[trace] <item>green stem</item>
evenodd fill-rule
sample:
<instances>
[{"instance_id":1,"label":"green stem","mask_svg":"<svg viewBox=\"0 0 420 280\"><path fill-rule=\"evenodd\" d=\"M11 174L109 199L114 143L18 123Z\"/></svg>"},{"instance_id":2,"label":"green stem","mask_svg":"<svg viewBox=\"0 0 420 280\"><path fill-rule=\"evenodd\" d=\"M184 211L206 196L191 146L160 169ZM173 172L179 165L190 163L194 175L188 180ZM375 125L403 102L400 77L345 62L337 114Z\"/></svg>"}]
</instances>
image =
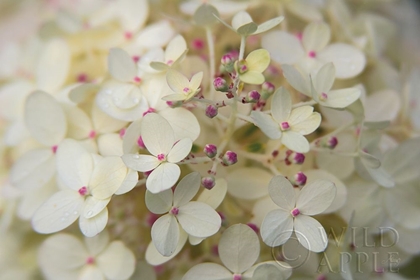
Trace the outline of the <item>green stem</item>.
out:
<instances>
[{"instance_id":1,"label":"green stem","mask_svg":"<svg viewBox=\"0 0 420 280\"><path fill-rule=\"evenodd\" d=\"M210 27L207 27L206 30L206 34L209 52L210 72L209 83L210 81L210 90L209 88L210 94L210 99L213 99L214 97L215 91L212 85L213 80L215 75L215 51L214 42L212 37L212 33Z\"/></svg>"}]
</instances>

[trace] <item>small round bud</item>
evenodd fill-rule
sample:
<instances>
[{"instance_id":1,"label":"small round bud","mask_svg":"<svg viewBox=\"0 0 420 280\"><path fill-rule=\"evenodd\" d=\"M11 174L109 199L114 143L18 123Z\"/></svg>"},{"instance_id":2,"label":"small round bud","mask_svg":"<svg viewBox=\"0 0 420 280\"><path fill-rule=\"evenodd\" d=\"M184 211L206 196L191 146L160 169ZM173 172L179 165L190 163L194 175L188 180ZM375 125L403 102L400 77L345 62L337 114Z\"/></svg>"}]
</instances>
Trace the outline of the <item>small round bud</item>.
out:
<instances>
[{"instance_id":1,"label":"small round bud","mask_svg":"<svg viewBox=\"0 0 420 280\"><path fill-rule=\"evenodd\" d=\"M261 97L262 99L266 100L273 94L275 90L275 86L271 83L269 82L265 82L262 84Z\"/></svg>"},{"instance_id":2,"label":"small round bud","mask_svg":"<svg viewBox=\"0 0 420 280\"><path fill-rule=\"evenodd\" d=\"M242 60L237 62L237 71L239 74L243 74L247 72L249 70L246 60Z\"/></svg>"},{"instance_id":3,"label":"small round bud","mask_svg":"<svg viewBox=\"0 0 420 280\"><path fill-rule=\"evenodd\" d=\"M218 109L217 107L213 105L209 105L209 107L208 105L205 111L206 116L210 118L214 118L218 113Z\"/></svg>"},{"instance_id":4,"label":"small round bud","mask_svg":"<svg viewBox=\"0 0 420 280\"><path fill-rule=\"evenodd\" d=\"M303 164L305 159L305 155L301 153L299 153L293 152L290 157L291 162L295 164Z\"/></svg>"},{"instance_id":5,"label":"small round bud","mask_svg":"<svg viewBox=\"0 0 420 280\"><path fill-rule=\"evenodd\" d=\"M295 183L296 185L301 186L305 185L307 180L307 176L302 172L299 172L294 175Z\"/></svg>"},{"instance_id":6,"label":"small round bud","mask_svg":"<svg viewBox=\"0 0 420 280\"><path fill-rule=\"evenodd\" d=\"M204 177L201 179L201 183L203 186L205 188L209 190L210 190L214 187L216 183L215 182L215 178L212 176L208 176L210 177Z\"/></svg>"},{"instance_id":7,"label":"small round bud","mask_svg":"<svg viewBox=\"0 0 420 280\"><path fill-rule=\"evenodd\" d=\"M329 149L333 149L337 146L338 142L338 141L337 137L333 136L329 138L327 142L327 145L326 145Z\"/></svg>"},{"instance_id":8,"label":"small round bud","mask_svg":"<svg viewBox=\"0 0 420 280\"><path fill-rule=\"evenodd\" d=\"M233 55L228 53L228 54L223 55L221 61L221 65L225 71L229 72L233 72L234 68L234 63L236 59L235 58Z\"/></svg>"},{"instance_id":9,"label":"small round bud","mask_svg":"<svg viewBox=\"0 0 420 280\"><path fill-rule=\"evenodd\" d=\"M252 91L250 91L247 95L246 101L249 103L257 103L259 100L261 96L260 95L258 91L254 90Z\"/></svg>"},{"instance_id":10,"label":"small round bud","mask_svg":"<svg viewBox=\"0 0 420 280\"><path fill-rule=\"evenodd\" d=\"M227 151L223 156L222 160L224 165L229 166L235 164L237 161L237 155L236 153L231 151Z\"/></svg>"},{"instance_id":11,"label":"small round bud","mask_svg":"<svg viewBox=\"0 0 420 280\"><path fill-rule=\"evenodd\" d=\"M214 158L216 156L217 152L217 147L215 145L211 144L206 144L204 148L204 150L203 150L207 157L208 156L210 158Z\"/></svg>"},{"instance_id":12,"label":"small round bud","mask_svg":"<svg viewBox=\"0 0 420 280\"><path fill-rule=\"evenodd\" d=\"M218 77L214 79L213 84L216 91L225 92L227 92L229 89L229 87L225 79L221 78L222 77Z\"/></svg>"}]
</instances>

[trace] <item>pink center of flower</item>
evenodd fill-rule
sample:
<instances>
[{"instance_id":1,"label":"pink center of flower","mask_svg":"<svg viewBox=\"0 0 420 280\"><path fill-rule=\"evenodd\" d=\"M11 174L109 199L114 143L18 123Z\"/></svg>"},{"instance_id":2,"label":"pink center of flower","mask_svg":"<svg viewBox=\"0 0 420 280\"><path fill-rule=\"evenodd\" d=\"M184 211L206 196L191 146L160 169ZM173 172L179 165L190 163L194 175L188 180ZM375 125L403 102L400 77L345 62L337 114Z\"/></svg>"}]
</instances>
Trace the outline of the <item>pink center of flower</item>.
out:
<instances>
[{"instance_id":1,"label":"pink center of flower","mask_svg":"<svg viewBox=\"0 0 420 280\"><path fill-rule=\"evenodd\" d=\"M93 129L92 132L91 130L88 136L90 139L94 139L96 137L96 133Z\"/></svg>"},{"instance_id":2,"label":"pink center of flower","mask_svg":"<svg viewBox=\"0 0 420 280\"><path fill-rule=\"evenodd\" d=\"M137 144L140 148L145 149L146 148L141 136L140 135L137 141Z\"/></svg>"},{"instance_id":3,"label":"pink center of flower","mask_svg":"<svg viewBox=\"0 0 420 280\"><path fill-rule=\"evenodd\" d=\"M321 92L320 98L321 100L325 100L328 99L328 95L327 94L323 92L322 94Z\"/></svg>"},{"instance_id":4,"label":"pink center of flower","mask_svg":"<svg viewBox=\"0 0 420 280\"><path fill-rule=\"evenodd\" d=\"M187 93L190 92L190 88L186 87L183 89L183 92Z\"/></svg>"},{"instance_id":5,"label":"pink center of flower","mask_svg":"<svg viewBox=\"0 0 420 280\"><path fill-rule=\"evenodd\" d=\"M125 134L126 130L125 128L124 128L120 130L119 133L120 138L123 138Z\"/></svg>"},{"instance_id":6,"label":"pink center of flower","mask_svg":"<svg viewBox=\"0 0 420 280\"><path fill-rule=\"evenodd\" d=\"M165 160L165 155L163 154L158 154L157 157L158 160L161 161Z\"/></svg>"},{"instance_id":7,"label":"pink center of flower","mask_svg":"<svg viewBox=\"0 0 420 280\"><path fill-rule=\"evenodd\" d=\"M199 38L195 38L197 39L194 39L191 43L192 48L198 50L200 50L204 48L204 44L205 45L203 40Z\"/></svg>"},{"instance_id":8,"label":"pink center of flower","mask_svg":"<svg viewBox=\"0 0 420 280\"><path fill-rule=\"evenodd\" d=\"M239 274L234 274L233 276L233 280L242 280L242 276Z\"/></svg>"},{"instance_id":9,"label":"pink center of flower","mask_svg":"<svg viewBox=\"0 0 420 280\"><path fill-rule=\"evenodd\" d=\"M169 60L165 63L168 65L172 65L174 61L173 60Z\"/></svg>"},{"instance_id":10,"label":"pink center of flower","mask_svg":"<svg viewBox=\"0 0 420 280\"><path fill-rule=\"evenodd\" d=\"M317 280L327 280L327 277L324 275L323 274L319 275L316 279Z\"/></svg>"},{"instance_id":11,"label":"pink center of flower","mask_svg":"<svg viewBox=\"0 0 420 280\"><path fill-rule=\"evenodd\" d=\"M132 38L133 34L132 33L127 31L127 32L124 33L124 36L126 40L130 40Z\"/></svg>"},{"instance_id":12,"label":"pink center of flower","mask_svg":"<svg viewBox=\"0 0 420 280\"><path fill-rule=\"evenodd\" d=\"M52 152L55 154L57 150L58 146L56 145L55 145L51 147Z\"/></svg>"},{"instance_id":13,"label":"pink center of flower","mask_svg":"<svg viewBox=\"0 0 420 280\"><path fill-rule=\"evenodd\" d=\"M309 51L308 54L309 57L314 58L316 57L316 52L314 51Z\"/></svg>"},{"instance_id":14,"label":"pink center of flower","mask_svg":"<svg viewBox=\"0 0 420 280\"><path fill-rule=\"evenodd\" d=\"M143 113L143 116L147 115L149 113L153 113L157 111L153 108L149 108L148 110Z\"/></svg>"},{"instance_id":15,"label":"pink center of flower","mask_svg":"<svg viewBox=\"0 0 420 280\"><path fill-rule=\"evenodd\" d=\"M171 214L176 215L179 213L179 208L175 207L173 207L170 212Z\"/></svg>"},{"instance_id":16,"label":"pink center of flower","mask_svg":"<svg viewBox=\"0 0 420 280\"><path fill-rule=\"evenodd\" d=\"M291 211L291 215L294 217L298 216L300 213L299 209L295 208Z\"/></svg>"},{"instance_id":17,"label":"pink center of flower","mask_svg":"<svg viewBox=\"0 0 420 280\"><path fill-rule=\"evenodd\" d=\"M82 186L84 187L81 187L78 191L81 196L85 196L87 194L88 190L86 186Z\"/></svg>"},{"instance_id":18,"label":"pink center of flower","mask_svg":"<svg viewBox=\"0 0 420 280\"><path fill-rule=\"evenodd\" d=\"M302 32L298 32L297 34L296 32L296 37L299 38L297 39L301 41L303 37L303 33Z\"/></svg>"},{"instance_id":19,"label":"pink center of flower","mask_svg":"<svg viewBox=\"0 0 420 280\"><path fill-rule=\"evenodd\" d=\"M88 264L89 265L94 263L95 261L94 257L88 257L86 260L86 264Z\"/></svg>"},{"instance_id":20,"label":"pink center of flower","mask_svg":"<svg viewBox=\"0 0 420 280\"><path fill-rule=\"evenodd\" d=\"M140 83L141 82L141 78L137 76L133 78L133 81L136 83Z\"/></svg>"},{"instance_id":21,"label":"pink center of flower","mask_svg":"<svg viewBox=\"0 0 420 280\"><path fill-rule=\"evenodd\" d=\"M240 68L240 71L243 73L247 71L248 69L246 65L242 65Z\"/></svg>"},{"instance_id":22,"label":"pink center of flower","mask_svg":"<svg viewBox=\"0 0 420 280\"><path fill-rule=\"evenodd\" d=\"M132 60L136 63L140 60L140 56L135 56L137 55L133 56L132 55Z\"/></svg>"},{"instance_id":23,"label":"pink center of flower","mask_svg":"<svg viewBox=\"0 0 420 280\"><path fill-rule=\"evenodd\" d=\"M87 74L83 73L79 73L81 74L77 75L77 82L82 83L84 83L88 81L88 77Z\"/></svg>"},{"instance_id":24,"label":"pink center of flower","mask_svg":"<svg viewBox=\"0 0 420 280\"><path fill-rule=\"evenodd\" d=\"M281 124L281 128L284 130L286 130L290 128L290 126L288 122L282 122Z\"/></svg>"}]
</instances>

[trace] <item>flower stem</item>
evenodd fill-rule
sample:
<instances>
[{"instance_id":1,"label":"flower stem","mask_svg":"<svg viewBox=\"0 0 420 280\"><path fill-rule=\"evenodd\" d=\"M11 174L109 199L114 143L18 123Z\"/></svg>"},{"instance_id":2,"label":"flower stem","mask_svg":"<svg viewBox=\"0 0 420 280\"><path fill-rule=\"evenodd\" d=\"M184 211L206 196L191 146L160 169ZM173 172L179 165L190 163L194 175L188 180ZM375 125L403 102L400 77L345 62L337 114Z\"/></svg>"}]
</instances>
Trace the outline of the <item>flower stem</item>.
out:
<instances>
[{"instance_id":1,"label":"flower stem","mask_svg":"<svg viewBox=\"0 0 420 280\"><path fill-rule=\"evenodd\" d=\"M214 97L215 92L213 87L212 86L212 82L214 78L215 74L215 53L214 42L212 37L212 33L210 27L207 27L206 30L206 35L208 46L209 53L210 73L209 82L210 80L210 89L209 87L210 95L210 96L211 101Z\"/></svg>"}]
</instances>

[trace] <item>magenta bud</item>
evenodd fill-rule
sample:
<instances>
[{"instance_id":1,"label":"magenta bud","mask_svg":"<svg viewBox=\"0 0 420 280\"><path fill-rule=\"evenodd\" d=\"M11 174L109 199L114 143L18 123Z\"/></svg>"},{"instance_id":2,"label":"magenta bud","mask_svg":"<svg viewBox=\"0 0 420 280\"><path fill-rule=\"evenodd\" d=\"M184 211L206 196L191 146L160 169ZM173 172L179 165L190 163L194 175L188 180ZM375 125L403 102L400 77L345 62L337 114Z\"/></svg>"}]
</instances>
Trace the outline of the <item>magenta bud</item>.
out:
<instances>
[{"instance_id":1,"label":"magenta bud","mask_svg":"<svg viewBox=\"0 0 420 280\"><path fill-rule=\"evenodd\" d=\"M206 116L210 118L214 118L218 113L218 109L217 107L213 105L209 105L209 107L208 105L205 111Z\"/></svg>"},{"instance_id":2,"label":"magenta bud","mask_svg":"<svg viewBox=\"0 0 420 280\"><path fill-rule=\"evenodd\" d=\"M211 190L215 185L215 178L212 176L208 176L210 177L204 177L201 179L201 183L205 189Z\"/></svg>"},{"instance_id":3,"label":"magenta bud","mask_svg":"<svg viewBox=\"0 0 420 280\"><path fill-rule=\"evenodd\" d=\"M237 155L236 153L231 151L227 151L223 156L222 160L224 164L224 165L229 166L235 164L237 161Z\"/></svg>"},{"instance_id":4,"label":"magenta bud","mask_svg":"<svg viewBox=\"0 0 420 280\"><path fill-rule=\"evenodd\" d=\"M303 164L305 159L305 155L301 153L297 153L293 152L291 156L291 159L292 163L297 164Z\"/></svg>"},{"instance_id":5,"label":"magenta bud","mask_svg":"<svg viewBox=\"0 0 420 280\"><path fill-rule=\"evenodd\" d=\"M204 150L203 150L207 157L208 156L210 158L214 158L217 154L217 147L215 145L211 144L206 144L204 148Z\"/></svg>"},{"instance_id":6,"label":"magenta bud","mask_svg":"<svg viewBox=\"0 0 420 280\"><path fill-rule=\"evenodd\" d=\"M221 68L226 71L230 73L234 71L234 63L236 59L235 58L233 55L228 53L228 54L223 55L221 61Z\"/></svg>"},{"instance_id":7,"label":"magenta bud","mask_svg":"<svg viewBox=\"0 0 420 280\"><path fill-rule=\"evenodd\" d=\"M246 60L240 60L242 61L238 61L237 66L237 70L239 74L243 74L247 72L249 70Z\"/></svg>"},{"instance_id":8,"label":"magenta bud","mask_svg":"<svg viewBox=\"0 0 420 280\"><path fill-rule=\"evenodd\" d=\"M250 91L247 95L246 101L249 103L257 103L259 100L261 96L258 91L254 90L252 91Z\"/></svg>"},{"instance_id":9,"label":"magenta bud","mask_svg":"<svg viewBox=\"0 0 420 280\"><path fill-rule=\"evenodd\" d=\"M295 174L294 178L295 180L295 184L299 186L302 186L306 184L307 179L306 175L302 172L299 172Z\"/></svg>"},{"instance_id":10,"label":"magenta bud","mask_svg":"<svg viewBox=\"0 0 420 280\"><path fill-rule=\"evenodd\" d=\"M183 102L181 101L166 101L166 103L169 107L174 108L176 108L182 106Z\"/></svg>"},{"instance_id":11,"label":"magenta bud","mask_svg":"<svg viewBox=\"0 0 420 280\"><path fill-rule=\"evenodd\" d=\"M262 99L266 100L273 94L275 90L275 86L272 83L268 82L264 82L262 85L261 95Z\"/></svg>"},{"instance_id":12,"label":"magenta bud","mask_svg":"<svg viewBox=\"0 0 420 280\"><path fill-rule=\"evenodd\" d=\"M337 137L333 136L329 138L327 142L327 145L326 145L329 149L333 149L337 146L338 142L338 141Z\"/></svg>"},{"instance_id":13,"label":"magenta bud","mask_svg":"<svg viewBox=\"0 0 420 280\"><path fill-rule=\"evenodd\" d=\"M214 79L213 84L216 91L225 92L227 92L229 89L229 87L225 79L221 78L222 77L218 77Z\"/></svg>"}]
</instances>

